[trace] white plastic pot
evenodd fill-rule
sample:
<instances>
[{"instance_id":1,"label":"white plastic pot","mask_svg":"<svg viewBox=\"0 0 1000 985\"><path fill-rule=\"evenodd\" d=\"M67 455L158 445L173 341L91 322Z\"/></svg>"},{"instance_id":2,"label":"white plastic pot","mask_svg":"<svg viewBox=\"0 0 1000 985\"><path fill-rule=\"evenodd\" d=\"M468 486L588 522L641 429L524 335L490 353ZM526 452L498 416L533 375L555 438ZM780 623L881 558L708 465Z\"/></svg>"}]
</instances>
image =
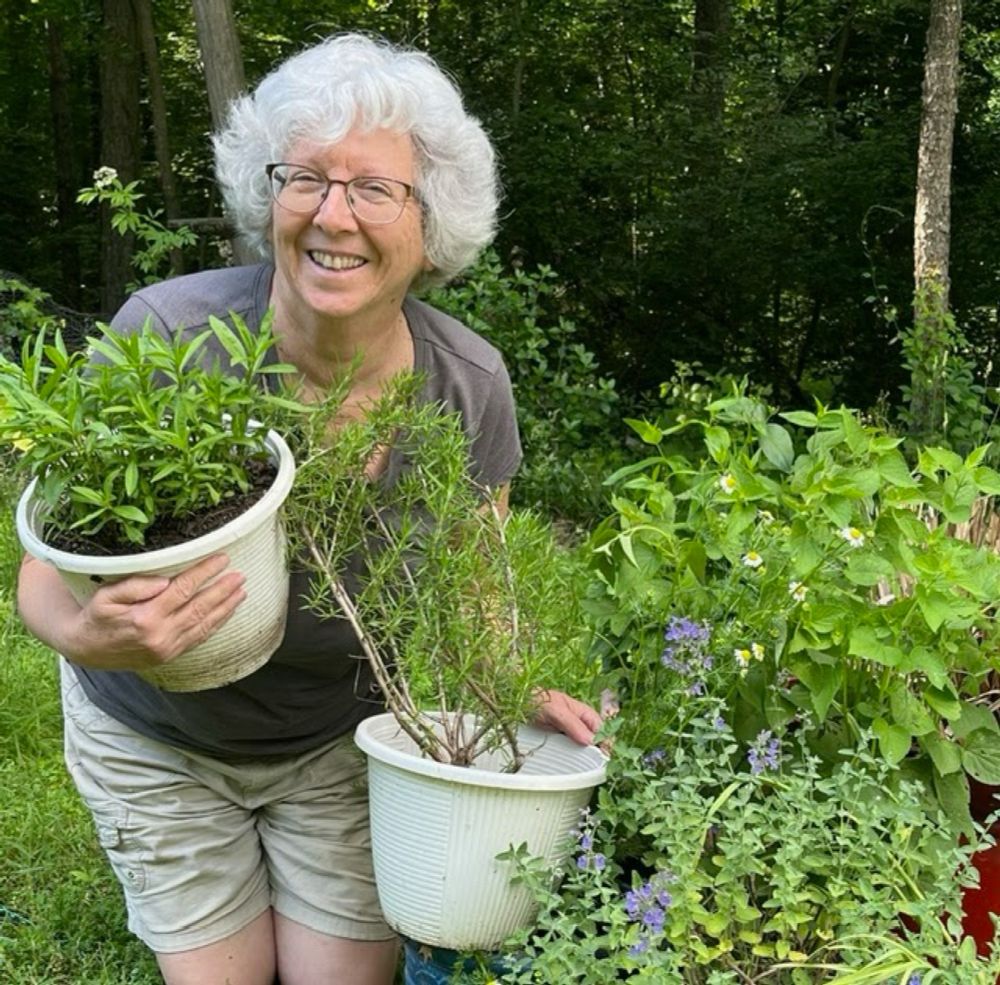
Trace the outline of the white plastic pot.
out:
<instances>
[{"instance_id":1,"label":"white plastic pot","mask_svg":"<svg viewBox=\"0 0 1000 985\"><path fill-rule=\"evenodd\" d=\"M456 950L492 949L517 930L531 926L537 910L524 887L511 885L512 867L495 856L525 842L529 853L555 864L580 820L580 812L605 776L606 756L596 747L579 745L565 736L526 726L518 730L522 748L530 753L519 773L502 773L499 753L479 761L474 767L453 766L422 758L415 742L402 732L390 713L367 718L356 728L355 743L367 754L373 859L379 898L386 921L398 933L424 944Z\"/></svg>"},{"instance_id":2,"label":"white plastic pot","mask_svg":"<svg viewBox=\"0 0 1000 985\"><path fill-rule=\"evenodd\" d=\"M290 451L281 436L270 430L265 440L269 456L279 468L271 488L244 513L213 531L185 543L148 552L114 556L92 556L57 550L42 540L47 506L33 496L35 481L30 483L18 503L16 518L17 533L26 552L56 567L75 599L83 605L101 586L138 573L171 576L218 551L228 554L231 569L244 573L246 597L229 620L207 640L158 668L140 672L144 678L167 691L195 691L218 687L242 678L265 664L283 638L288 599L288 574L284 532L279 511L293 484L295 465Z\"/></svg>"}]
</instances>

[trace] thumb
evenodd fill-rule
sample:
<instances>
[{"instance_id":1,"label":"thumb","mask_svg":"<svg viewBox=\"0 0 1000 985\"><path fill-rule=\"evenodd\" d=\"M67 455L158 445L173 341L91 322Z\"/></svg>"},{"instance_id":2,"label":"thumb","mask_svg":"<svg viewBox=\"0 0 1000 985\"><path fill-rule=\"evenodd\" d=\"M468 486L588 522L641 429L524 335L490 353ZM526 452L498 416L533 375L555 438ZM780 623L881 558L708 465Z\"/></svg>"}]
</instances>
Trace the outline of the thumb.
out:
<instances>
[{"instance_id":1,"label":"thumb","mask_svg":"<svg viewBox=\"0 0 1000 985\"><path fill-rule=\"evenodd\" d=\"M170 583L170 579L164 576L155 576L139 575L122 579L104 586L98 592L106 602L126 605L144 602L157 596L163 592Z\"/></svg>"}]
</instances>

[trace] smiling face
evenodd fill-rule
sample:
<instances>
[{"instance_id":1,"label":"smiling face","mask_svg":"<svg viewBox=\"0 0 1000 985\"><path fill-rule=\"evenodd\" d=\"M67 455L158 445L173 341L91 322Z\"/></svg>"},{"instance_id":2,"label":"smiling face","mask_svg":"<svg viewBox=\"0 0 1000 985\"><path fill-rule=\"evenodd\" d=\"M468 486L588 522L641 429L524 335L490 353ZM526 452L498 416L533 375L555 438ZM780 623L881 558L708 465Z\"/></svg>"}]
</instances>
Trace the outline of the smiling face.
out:
<instances>
[{"instance_id":1,"label":"smiling face","mask_svg":"<svg viewBox=\"0 0 1000 985\"><path fill-rule=\"evenodd\" d=\"M293 213L273 203L271 238L275 263L274 302L284 318L294 319L299 326L364 318L380 323L396 317L410 284L427 265L423 246L420 206L413 197L408 199L402 214L394 223L379 225L358 221L348 206L343 185L334 185L320 208L312 213ZM287 162L308 166L333 179L346 180L365 175L393 178L412 185L415 179L414 151L409 136L383 129L365 132L354 130L334 146L300 139L283 155Z\"/></svg>"}]
</instances>

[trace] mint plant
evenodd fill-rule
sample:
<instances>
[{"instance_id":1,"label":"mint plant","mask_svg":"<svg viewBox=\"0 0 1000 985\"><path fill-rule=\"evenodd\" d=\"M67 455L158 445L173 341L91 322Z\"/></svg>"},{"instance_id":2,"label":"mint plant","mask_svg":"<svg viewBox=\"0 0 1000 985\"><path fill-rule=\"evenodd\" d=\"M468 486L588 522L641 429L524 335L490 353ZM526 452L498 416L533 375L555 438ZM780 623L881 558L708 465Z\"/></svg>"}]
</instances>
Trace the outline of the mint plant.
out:
<instances>
[{"instance_id":1,"label":"mint plant","mask_svg":"<svg viewBox=\"0 0 1000 985\"><path fill-rule=\"evenodd\" d=\"M976 879L970 861L974 843L959 844L943 820L924 811L921 784L898 775L898 769L863 751L846 750L831 769L809 750L808 729L782 742L771 735L738 740L724 716L727 706L712 696L674 692L685 726L661 736L662 746L643 749L624 743L619 729L608 774L595 807L582 815L569 863L556 872L517 849L506 854L542 908L537 925L508 943L511 951L523 959L499 981L524 985L561 981L597 985L621 979L703 985L848 983L950 981L991 985L1000 970L1000 954L979 958L972 938L962 940L960 891Z\"/></svg>"},{"instance_id":2,"label":"mint plant","mask_svg":"<svg viewBox=\"0 0 1000 985\"><path fill-rule=\"evenodd\" d=\"M47 530L84 538L94 553L115 553L144 545L149 528L165 518L180 518L216 505L251 488L250 466L265 457L264 438L269 411L300 406L287 397L262 391L261 378L291 371L290 366L265 362L273 340L268 321L256 334L235 314L231 326L214 317L205 331L189 339L179 331L165 339L147 323L133 334L120 335L102 324L86 350L68 351L58 330L52 336L43 331L24 342L20 364L0 358L0 438L19 446L18 469L37 478L36 493L49 508ZM232 370L228 372L208 358L207 342L212 337L223 347Z\"/></svg>"}]
</instances>

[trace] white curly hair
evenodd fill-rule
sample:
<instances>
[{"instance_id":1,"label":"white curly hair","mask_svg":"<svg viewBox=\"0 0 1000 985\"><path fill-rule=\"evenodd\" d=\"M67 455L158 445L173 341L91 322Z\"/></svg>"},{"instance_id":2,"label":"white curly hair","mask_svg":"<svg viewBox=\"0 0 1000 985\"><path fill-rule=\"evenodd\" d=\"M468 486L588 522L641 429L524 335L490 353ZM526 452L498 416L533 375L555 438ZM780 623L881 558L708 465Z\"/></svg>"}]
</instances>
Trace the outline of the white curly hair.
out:
<instances>
[{"instance_id":1,"label":"white curly hair","mask_svg":"<svg viewBox=\"0 0 1000 985\"><path fill-rule=\"evenodd\" d=\"M261 81L253 92L233 101L225 127L213 137L217 176L229 214L242 238L265 259L271 256L272 200L264 166L282 160L291 146L302 139L335 144L357 126L364 130L383 128L409 135L414 146L417 190L423 209L424 250L433 269L420 278L418 286L444 283L467 268L495 234L500 193L494 149L481 124L465 110L458 88L428 55L359 33L334 35L284 61Z\"/></svg>"}]
</instances>

